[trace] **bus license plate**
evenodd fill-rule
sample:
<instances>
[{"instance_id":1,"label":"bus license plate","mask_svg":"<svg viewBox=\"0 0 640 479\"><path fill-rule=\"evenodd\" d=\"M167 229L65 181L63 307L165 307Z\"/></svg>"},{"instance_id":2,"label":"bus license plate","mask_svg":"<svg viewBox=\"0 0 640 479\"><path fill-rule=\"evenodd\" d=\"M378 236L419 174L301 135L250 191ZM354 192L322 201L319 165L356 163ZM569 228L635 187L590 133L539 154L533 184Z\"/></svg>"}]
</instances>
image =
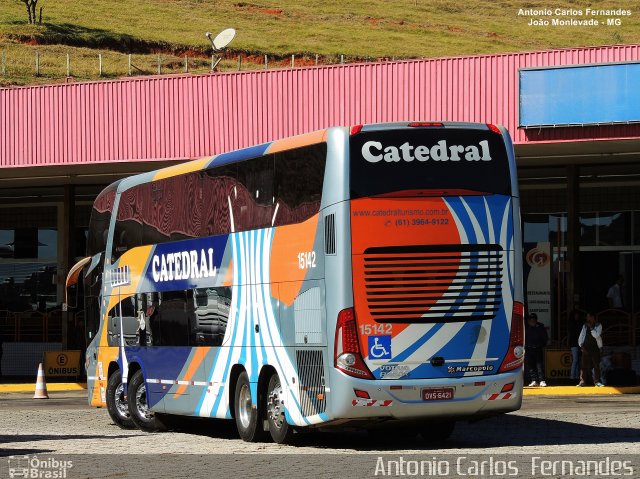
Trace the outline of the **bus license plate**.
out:
<instances>
[{"instance_id":1,"label":"bus license plate","mask_svg":"<svg viewBox=\"0 0 640 479\"><path fill-rule=\"evenodd\" d=\"M430 388L422 390L422 399L425 401L450 400L454 399L454 388Z\"/></svg>"}]
</instances>

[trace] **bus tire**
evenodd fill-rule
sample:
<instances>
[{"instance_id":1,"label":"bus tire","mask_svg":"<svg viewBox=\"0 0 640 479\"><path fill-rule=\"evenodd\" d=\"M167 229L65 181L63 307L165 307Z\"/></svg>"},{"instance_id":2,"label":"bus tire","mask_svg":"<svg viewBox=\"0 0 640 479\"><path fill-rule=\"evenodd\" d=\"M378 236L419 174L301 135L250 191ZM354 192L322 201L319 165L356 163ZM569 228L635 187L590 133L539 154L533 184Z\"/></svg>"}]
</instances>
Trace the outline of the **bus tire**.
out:
<instances>
[{"instance_id":1,"label":"bus tire","mask_svg":"<svg viewBox=\"0 0 640 479\"><path fill-rule=\"evenodd\" d=\"M106 400L107 410L111 418L116 425L123 429L135 429L136 425L133 421L130 414L125 387L122 381L122 375L119 369L112 373L108 380L106 392Z\"/></svg>"},{"instance_id":2,"label":"bus tire","mask_svg":"<svg viewBox=\"0 0 640 479\"><path fill-rule=\"evenodd\" d=\"M293 436L293 427L287 423L285 415L285 409L284 392L278 374L274 372L269 381L267 391L266 410L269 427L269 431L273 441L279 444L285 444L290 442Z\"/></svg>"},{"instance_id":3,"label":"bus tire","mask_svg":"<svg viewBox=\"0 0 640 479\"><path fill-rule=\"evenodd\" d=\"M139 429L146 432L154 432L161 431L165 429L164 425L158 416L149 408L148 404L146 387L142 371L138 370L134 374L130 380L128 390L128 402L132 420Z\"/></svg>"},{"instance_id":4,"label":"bus tire","mask_svg":"<svg viewBox=\"0 0 640 479\"><path fill-rule=\"evenodd\" d=\"M252 400L249 377L244 370L239 376L236 383L234 401L235 421L240 438L247 442L258 442L266 439L266 433L262 426L262 417L260 405L254 405Z\"/></svg>"},{"instance_id":5,"label":"bus tire","mask_svg":"<svg viewBox=\"0 0 640 479\"><path fill-rule=\"evenodd\" d=\"M421 431L421 435L426 442L433 443L447 440L451 435L455 427L455 421L443 421L441 422L436 422L423 425Z\"/></svg>"}]
</instances>

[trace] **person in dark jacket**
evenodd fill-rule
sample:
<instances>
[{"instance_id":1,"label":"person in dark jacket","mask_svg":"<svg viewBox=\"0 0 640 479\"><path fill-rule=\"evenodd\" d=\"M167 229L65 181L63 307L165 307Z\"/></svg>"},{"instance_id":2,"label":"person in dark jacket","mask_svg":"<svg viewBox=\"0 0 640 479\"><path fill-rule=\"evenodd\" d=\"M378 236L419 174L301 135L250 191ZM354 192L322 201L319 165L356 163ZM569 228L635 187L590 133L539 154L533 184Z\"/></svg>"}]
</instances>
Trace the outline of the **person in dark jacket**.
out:
<instances>
[{"instance_id":1,"label":"person in dark jacket","mask_svg":"<svg viewBox=\"0 0 640 479\"><path fill-rule=\"evenodd\" d=\"M602 326L597 320L593 313L589 312L586 316L586 321L582 329L578 339L578 343L581 348L582 354L580 380L578 386L585 386L593 369L593 379L596 387L603 387L604 385L601 381L600 361L603 344L602 337Z\"/></svg>"},{"instance_id":2,"label":"person in dark jacket","mask_svg":"<svg viewBox=\"0 0 640 479\"><path fill-rule=\"evenodd\" d=\"M525 359L531 380L530 387L537 386L546 387L546 383L544 377L543 352L548 340L548 335L545 326L537 321L537 316L534 312L528 316L525 334Z\"/></svg>"},{"instance_id":3,"label":"person in dark jacket","mask_svg":"<svg viewBox=\"0 0 640 479\"><path fill-rule=\"evenodd\" d=\"M578 339L582 329L584 322L580 312L578 310L574 310L569 317L568 328L568 346L571 350L572 356L572 362L570 378L573 380L579 379L581 364L581 349L578 344Z\"/></svg>"}]
</instances>

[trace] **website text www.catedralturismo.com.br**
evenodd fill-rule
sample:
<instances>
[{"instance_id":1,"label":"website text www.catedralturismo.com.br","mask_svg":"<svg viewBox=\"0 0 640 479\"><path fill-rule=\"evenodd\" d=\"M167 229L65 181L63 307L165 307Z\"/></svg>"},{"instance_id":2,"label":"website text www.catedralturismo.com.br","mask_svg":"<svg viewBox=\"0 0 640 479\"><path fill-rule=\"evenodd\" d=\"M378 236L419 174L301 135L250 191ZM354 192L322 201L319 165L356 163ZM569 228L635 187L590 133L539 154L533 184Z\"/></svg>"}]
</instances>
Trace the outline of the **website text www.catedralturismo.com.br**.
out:
<instances>
[{"instance_id":1,"label":"website text www.catedralturismo.com.br","mask_svg":"<svg viewBox=\"0 0 640 479\"><path fill-rule=\"evenodd\" d=\"M353 210L353 216L356 217L360 216L367 217L384 217L407 216L440 216L449 214L449 210L440 208L426 209L408 209L396 208L398 209L358 210Z\"/></svg>"}]
</instances>

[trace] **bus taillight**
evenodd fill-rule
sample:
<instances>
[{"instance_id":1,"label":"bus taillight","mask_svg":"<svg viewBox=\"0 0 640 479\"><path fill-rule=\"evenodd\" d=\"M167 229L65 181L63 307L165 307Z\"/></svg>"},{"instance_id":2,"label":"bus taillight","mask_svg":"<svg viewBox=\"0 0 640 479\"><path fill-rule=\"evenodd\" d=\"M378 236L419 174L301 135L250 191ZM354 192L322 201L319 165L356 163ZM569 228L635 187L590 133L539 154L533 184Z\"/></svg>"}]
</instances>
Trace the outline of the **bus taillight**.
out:
<instances>
[{"instance_id":1,"label":"bus taillight","mask_svg":"<svg viewBox=\"0 0 640 479\"><path fill-rule=\"evenodd\" d=\"M348 308L341 311L338 315L335 337L334 356L334 363L335 367L350 376L367 379L373 379L373 376L365 364L360 353L359 342L356 325L354 308Z\"/></svg>"},{"instance_id":2,"label":"bus taillight","mask_svg":"<svg viewBox=\"0 0 640 479\"><path fill-rule=\"evenodd\" d=\"M499 128L495 125L491 124L487 124L487 126L489 129L491 131L499 135L502 135L502 133Z\"/></svg>"},{"instance_id":3,"label":"bus taillight","mask_svg":"<svg viewBox=\"0 0 640 479\"><path fill-rule=\"evenodd\" d=\"M514 302L511 323L510 339L507 353L498 372L506 372L517 368L521 366L524 360L524 307L522 303Z\"/></svg>"}]
</instances>

